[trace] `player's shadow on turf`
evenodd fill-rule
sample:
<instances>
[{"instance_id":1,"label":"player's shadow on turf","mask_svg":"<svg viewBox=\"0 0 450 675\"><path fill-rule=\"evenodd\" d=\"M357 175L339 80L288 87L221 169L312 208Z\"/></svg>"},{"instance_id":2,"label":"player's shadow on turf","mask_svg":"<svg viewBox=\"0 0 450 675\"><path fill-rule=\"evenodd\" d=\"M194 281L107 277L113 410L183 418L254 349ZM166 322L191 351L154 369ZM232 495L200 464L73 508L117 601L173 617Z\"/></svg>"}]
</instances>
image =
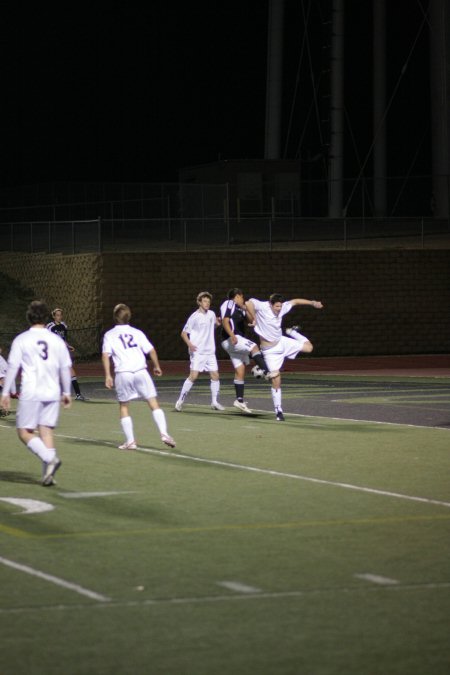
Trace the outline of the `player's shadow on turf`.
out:
<instances>
[{"instance_id":1,"label":"player's shadow on turf","mask_svg":"<svg viewBox=\"0 0 450 675\"><path fill-rule=\"evenodd\" d=\"M39 482L36 478L32 477L27 474L19 472L11 471L0 471L0 481L15 483L30 484L35 484Z\"/></svg>"},{"instance_id":2,"label":"player's shadow on turf","mask_svg":"<svg viewBox=\"0 0 450 675\"><path fill-rule=\"evenodd\" d=\"M92 403L96 405L100 405L104 404L111 405L111 403L116 403L117 405L117 400L112 398L110 399L101 399L90 398L90 400L88 401L78 402L77 400L77 406L78 408L78 403L82 403L88 405ZM73 404L71 409L75 409L75 405Z\"/></svg>"},{"instance_id":3,"label":"player's shadow on turf","mask_svg":"<svg viewBox=\"0 0 450 675\"><path fill-rule=\"evenodd\" d=\"M116 448L117 450L117 445L115 445L115 442L108 439L96 438L89 439L77 438L66 438L65 441L68 444L72 444L77 446L82 445L92 446L109 447L113 449Z\"/></svg>"},{"instance_id":4,"label":"player's shadow on turf","mask_svg":"<svg viewBox=\"0 0 450 675\"><path fill-rule=\"evenodd\" d=\"M174 407L170 410L180 416L185 415L204 417L206 415L212 415L220 419L235 419L238 417L241 419L254 419L267 417L268 413L263 413L257 412L247 413L239 412L236 410L215 411L211 410L198 410L183 408L182 412L177 411Z\"/></svg>"}]
</instances>

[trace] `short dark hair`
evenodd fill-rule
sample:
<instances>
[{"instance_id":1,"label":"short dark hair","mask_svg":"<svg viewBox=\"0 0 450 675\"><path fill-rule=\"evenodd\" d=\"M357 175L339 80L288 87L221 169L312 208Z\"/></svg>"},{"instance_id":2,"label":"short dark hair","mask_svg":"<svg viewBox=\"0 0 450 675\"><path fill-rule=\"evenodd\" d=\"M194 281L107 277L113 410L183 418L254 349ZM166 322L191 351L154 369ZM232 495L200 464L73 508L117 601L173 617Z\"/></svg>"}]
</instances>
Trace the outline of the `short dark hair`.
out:
<instances>
[{"instance_id":1,"label":"short dark hair","mask_svg":"<svg viewBox=\"0 0 450 675\"><path fill-rule=\"evenodd\" d=\"M122 303L118 303L114 308L113 313L113 317L117 325L118 324L128 324L131 317L131 311L129 307Z\"/></svg>"},{"instance_id":2,"label":"short dark hair","mask_svg":"<svg viewBox=\"0 0 450 675\"><path fill-rule=\"evenodd\" d=\"M233 288L228 291L228 299L232 299L237 295L243 295L243 293L242 289L235 287L237 288Z\"/></svg>"},{"instance_id":3,"label":"short dark hair","mask_svg":"<svg viewBox=\"0 0 450 675\"><path fill-rule=\"evenodd\" d=\"M46 324L50 316L50 312L45 302L41 300L33 300L27 308L26 317L30 325Z\"/></svg>"},{"instance_id":4,"label":"short dark hair","mask_svg":"<svg viewBox=\"0 0 450 675\"><path fill-rule=\"evenodd\" d=\"M277 293L274 293L270 296L269 301L271 305L274 305L276 303L280 302L282 303L284 302L284 298L281 294Z\"/></svg>"}]
</instances>

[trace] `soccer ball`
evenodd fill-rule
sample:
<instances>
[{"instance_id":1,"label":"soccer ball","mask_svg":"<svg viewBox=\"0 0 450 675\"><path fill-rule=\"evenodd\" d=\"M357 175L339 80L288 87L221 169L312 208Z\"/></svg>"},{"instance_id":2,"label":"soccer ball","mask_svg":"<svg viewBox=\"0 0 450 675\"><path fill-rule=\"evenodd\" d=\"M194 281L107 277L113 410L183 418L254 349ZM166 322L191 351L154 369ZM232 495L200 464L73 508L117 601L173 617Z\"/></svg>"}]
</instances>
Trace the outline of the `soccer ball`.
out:
<instances>
[{"instance_id":1,"label":"soccer ball","mask_svg":"<svg viewBox=\"0 0 450 675\"><path fill-rule=\"evenodd\" d=\"M255 365L252 369L251 371L253 376L257 379L260 379L264 378L264 372L259 366Z\"/></svg>"}]
</instances>

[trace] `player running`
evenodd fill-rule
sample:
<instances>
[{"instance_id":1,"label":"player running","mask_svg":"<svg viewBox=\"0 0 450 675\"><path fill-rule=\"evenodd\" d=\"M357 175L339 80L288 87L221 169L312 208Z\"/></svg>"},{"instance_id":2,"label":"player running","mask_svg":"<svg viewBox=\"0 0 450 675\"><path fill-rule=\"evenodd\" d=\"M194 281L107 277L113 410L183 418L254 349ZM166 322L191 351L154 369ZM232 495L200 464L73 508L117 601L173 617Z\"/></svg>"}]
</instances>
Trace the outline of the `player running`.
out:
<instances>
[{"instance_id":1,"label":"player running","mask_svg":"<svg viewBox=\"0 0 450 675\"><path fill-rule=\"evenodd\" d=\"M6 410L10 410L10 394L12 384L21 368L21 389L16 416L16 425L19 438L42 462L43 475L42 483L45 487L55 484L54 475L62 464L56 452L53 431L57 425L61 399L66 409L71 405L70 382L71 358L65 342L45 328L50 313L44 302L36 300L29 305L26 316L30 326L28 330L20 334L13 340L8 359L8 369L5 377L0 406ZM38 436L34 435L37 429Z\"/></svg>"},{"instance_id":2,"label":"player running","mask_svg":"<svg viewBox=\"0 0 450 675\"><path fill-rule=\"evenodd\" d=\"M159 430L162 442L172 448L176 446L174 439L168 434L165 413L160 407L158 402L156 388L147 368L147 356L152 361L154 374L158 377L162 375L157 354L153 345L142 331L130 325L131 311L127 305L119 304L114 307L113 316L116 325L104 334L102 352L102 362L105 374L105 386L111 390L114 384L120 409L120 423L125 436L125 442L118 447L122 450L132 450L138 448L134 437L133 422L129 412L128 402L140 398L145 399L152 412L153 419ZM114 364L115 382L111 374L111 358Z\"/></svg>"}]
</instances>

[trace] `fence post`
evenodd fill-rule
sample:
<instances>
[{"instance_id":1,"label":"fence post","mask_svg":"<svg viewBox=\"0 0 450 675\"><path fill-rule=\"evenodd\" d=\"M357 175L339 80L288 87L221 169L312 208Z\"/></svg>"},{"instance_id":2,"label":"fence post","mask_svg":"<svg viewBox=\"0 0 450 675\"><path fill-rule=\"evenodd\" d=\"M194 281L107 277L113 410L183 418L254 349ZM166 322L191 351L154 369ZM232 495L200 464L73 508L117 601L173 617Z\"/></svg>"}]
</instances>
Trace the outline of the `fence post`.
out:
<instances>
[{"instance_id":1,"label":"fence post","mask_svg":"<svg viewBox=\"0 0 450 675\"><path fill-rule=\"evenodd\" d=\"M172 239L171 217L171 212L170 193L167 197L167 212L168 232L168 236L170 242Z\"/></svg>"},{"instance_id":2,"label":"fence post","mask_svg":"<svg viewBox=\"0 0 450 675\"><path fill-rule=\"evenodd\" d=\"M345 216L344 221L344 250L347 250L347 220Z\"/></svg>"},{"instance_id":3,"label":"fence post","mask_svg":"<svg viewBox=\"0 0 450 675\"><path fill-rule=\"evenodd\" d=\"M183 221L184 235L184 250L187 251L187 225L186 220Z\"/></svg>"},{"instance_id":4,"label":"fence post","mask_svg":"<svg viewBox=\"0 0 450 675\"><path fill-rule=\"evenodd\" d=\"M98 228L98 253L102 253L102 220L101 216L98 216L97 222Z\"/></svg>"}]
</instances>

